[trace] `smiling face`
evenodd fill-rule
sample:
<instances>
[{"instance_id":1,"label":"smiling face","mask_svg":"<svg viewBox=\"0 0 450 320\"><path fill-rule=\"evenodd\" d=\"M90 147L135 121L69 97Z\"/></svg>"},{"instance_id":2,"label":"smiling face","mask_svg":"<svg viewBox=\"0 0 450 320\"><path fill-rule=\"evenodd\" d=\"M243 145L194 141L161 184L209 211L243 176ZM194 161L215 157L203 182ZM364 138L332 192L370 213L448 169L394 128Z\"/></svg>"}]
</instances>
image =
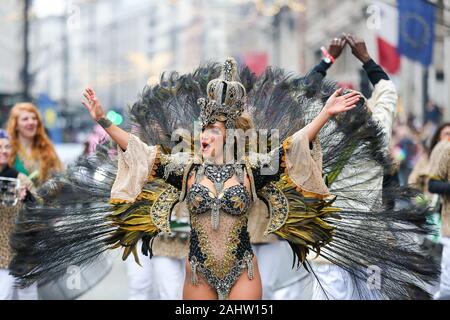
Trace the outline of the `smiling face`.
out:
<instances>
[{"instance_id":1,"label":"smiling face","mask_svg":"<svg viewBox=\"0 0 450 320\"><path fill-rule=\"evenodd\" d=\"M18 117L17 122L17 130L20 136L30 139L34 138L36 135L39 123L38 117L35 113L26 111L21 111Z\"/></svg>"},{"instance_id":2,"label":"smiling face","mask_svg":"<svg viewBox=\"0 0 450 320\"><path fill-rule=\"evenodd\" d=\"M4 167L7 166L10 159L12 150L11 147L10 143L8 139L0 139L0 167Z\"/></svg>"},{"instance_id":3,"label":"smiling face","mask_svg":"<svg viewBox=\"0 0 450 320\"><path fill-rule=\"evenodd\" d=\"M226 130L224 122L217 122L207 126L203 131L200 136L201 149L203 158L209 160L220 159L223 155L223 148L226 135Z\"/></svg>"}]
</instances>

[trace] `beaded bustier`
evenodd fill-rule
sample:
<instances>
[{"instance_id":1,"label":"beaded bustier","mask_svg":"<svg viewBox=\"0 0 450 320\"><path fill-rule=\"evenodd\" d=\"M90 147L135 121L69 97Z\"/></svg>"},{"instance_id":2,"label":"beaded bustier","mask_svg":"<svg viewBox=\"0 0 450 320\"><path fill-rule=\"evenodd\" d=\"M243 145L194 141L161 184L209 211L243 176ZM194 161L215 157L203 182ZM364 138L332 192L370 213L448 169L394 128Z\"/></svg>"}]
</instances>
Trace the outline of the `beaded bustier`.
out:
<instances>
[{"instance_id":1,"label":"beaded bustier","mask_svg":"<svg viewBox=\"0 0 450 320\"><path fill-rule=\"evenodd\" d=\"M202 214L207 212L216 208L221 209L228 214L238 216L243 214L248 210L250 203L250 195L243 185L237 185L224 190L217 198L208 187L200 184L193 184L188 195L189 212L196 214Z\"/></svg>"},{"instance_id":2,"label":"beaded bustier","mask_svg":"<svg viewBox=\"0 0 450 320\"><path fill-rule=\"evenodd\" d=\"M217 291L219 299L226 299L233 285L243 272L247 269L249 279L253 279L253 254L247 229L248 213L251 203L251 197L244 185L243 165L209 166L200 165L195 168L196 172L195 182L190 188L187 194L187 204L191 218L191 237L189 258L191 266L192 276L191 280L194 285L198 285L198 274L202 275L205 280ZM199 183L204 175L216 186L217 196L207 187ZM224 189L223 184L236 174L240 184Z\"/></svg>"}]
</instances>

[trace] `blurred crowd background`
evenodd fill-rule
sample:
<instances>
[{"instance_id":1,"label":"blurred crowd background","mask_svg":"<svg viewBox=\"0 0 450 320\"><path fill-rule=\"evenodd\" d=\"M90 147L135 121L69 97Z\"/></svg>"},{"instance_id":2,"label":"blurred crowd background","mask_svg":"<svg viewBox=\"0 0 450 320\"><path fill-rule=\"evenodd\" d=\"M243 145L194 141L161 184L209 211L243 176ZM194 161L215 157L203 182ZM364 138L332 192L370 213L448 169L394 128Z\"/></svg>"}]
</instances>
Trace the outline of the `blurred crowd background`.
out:
<instances>
[{"instance_id":1,"label":"blurred crowd background","mask_svg":"<svg viewBox=\"0 0 450 320\"><path fill-rule=\"evenodd\" d=\"M422 142L429 138L440 122L450 118L450 54L444 54L450 51L450 0L379 1L355 0L149 0L1 0L0 5L0 126L4 125L10 108L17 102L26 100L35 102L39 108L51 137L67 158L69 150L80 152L92 129L92 123L80 103L82 90L87 84L95 88L104 104L110 111L109 117L119 124L126 119L126 108L135 101L145 85L158 83L162 71L176 70L182 73L191 71L201 62L212 60L220 61L231 55L241 63L247 63L256 73L260 73L269 65L281 66L296 73L305 73L321 59L321 47L327 45L331 39L345 32L355 33L367 42L371 55L388 71L398 87L400 98L394 142L401 145L396 155L410 167L420 153ZM365 74L349 52L345 52L330 72L329 77L338 81L344 86L369 94L371 89ZM413 14L404 15L401 6L410 6Z\"/></svg>"},{"instance_id":2,"label":"blurred crowd background","mask_svg":"<svg viewBox=\"0 0 450 320\"><path fill-rule=\"evenodd\" d=\"M33 0L0 0L0 127L4 127L10 110L17 102L30 101L37 106L42 115L48 133L62 161L67 164L90 150L105 133L94 125L81 103L83 87L90 86L96 90L108 113L108 118L118 125L127 122L127 108L136 101L144 86L158 83L162 72L175 70L181 73L188 73L201 63L208 61L222 61L231 55L241 64L246 64L258 75L269 65L281 66L294 73L305 74L322 59L321 47L327 47L331 39L346 33L352 33L365 40L371 55L388 73L397 86L399 98L391 148L392 155L397 165L393 174L401 185L407 184L412 170L422 155L427 153L433 136L441 124L450 121L450 0L320 0ZM372 89L370 82L360 64L347 49L329 71L328 78L338 81L341 86L357 90L369 97ZM123 264L117 274L124 273Z\"/></svg>"}]
</instances>

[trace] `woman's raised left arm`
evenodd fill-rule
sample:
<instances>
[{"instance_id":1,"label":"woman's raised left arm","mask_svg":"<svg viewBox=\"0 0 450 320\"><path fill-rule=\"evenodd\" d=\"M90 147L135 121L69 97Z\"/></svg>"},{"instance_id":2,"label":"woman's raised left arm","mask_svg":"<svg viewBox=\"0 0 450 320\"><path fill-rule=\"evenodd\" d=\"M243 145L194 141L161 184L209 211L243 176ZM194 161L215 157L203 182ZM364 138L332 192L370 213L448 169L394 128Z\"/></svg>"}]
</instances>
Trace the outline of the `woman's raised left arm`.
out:
<instances>
[{"instance_id":1,"label":"woman's raised left arm","mask_svg":"<svg viewBox=\"0 0 450 320\"><path fill-rule=\"evenodd\" d=\"M342 89L338 89L328 100L325 106L321 112L316 116L312 122L302 129L307 136L309 141L313 141L320 131L332 116L349 111L356 107L358 102L361 97L359 93L355 91L349 93L341 96Z\"/></svg>"}]
</instances>

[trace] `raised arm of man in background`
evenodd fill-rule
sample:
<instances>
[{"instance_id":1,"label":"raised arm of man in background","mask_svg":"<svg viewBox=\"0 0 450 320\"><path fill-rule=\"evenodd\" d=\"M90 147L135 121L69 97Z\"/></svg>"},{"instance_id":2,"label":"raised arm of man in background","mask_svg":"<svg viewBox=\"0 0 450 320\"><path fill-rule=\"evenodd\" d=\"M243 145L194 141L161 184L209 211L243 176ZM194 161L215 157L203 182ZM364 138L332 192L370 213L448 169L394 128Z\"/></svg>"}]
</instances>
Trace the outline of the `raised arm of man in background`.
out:
<instances>
[{"instance_id":1,"label":"raised arm of man in background","mask_svg":"<svg viewBox=\"0 0 450 320\"><path fill-rule=\"evenodd\" d=\"M325 78L327 74L327 70L334 64L337 59L341 56L342 52L346 45L346 40L343 36L342 38L334 38L330 43L328 49L322 48L323 57L320 63L313 68L312 72L316 73L322 76L322 78Z\"/></svg>"},{"instance_id":2,"label":"raised arm of man in background","mask_svg":"<svg viewBox=\"0 0 450 320\"><path fill-rule=\"evenodd\" d=\"M363 64L363 68L366 72L370 81L374 87L374 90L370 98L367 103L373 114L373 119L379 122L379 123L385 132L385 137L386 149L388 146L391 138L392 128L396 112L398 97L397 91L394 84L386 73L371 57L368 52L366 44L363 40L352 35L346 35L345 38L352 51L353 55Z\"/></svg>"},{"instance_id":3,"label":"raised arm of man in background","mask_svg":"<svg viewBox=\"0 0 450 320\"><path fill-rule=\"evenodd\" d=\"M338 49L338 58L346 44L351 48L353 54L361 63L370 80L374 87L374 91L367 103L372 112L372 118L379 122L385 133L384 138L386 150L388 148L397 104L397 93L393 83L384 71L370 56L364 41L351 35L344 35L340 40L334 39L328 51L330 55L334 52L333 48ZM336 266L324 259L315 259L310 262L316 278L321 283L313 285L313 300L327 299L346 300L355 300L360 299L357 288L362 284L356 284L350 273ZM358 172L362 169L357 166L346 166L339 175L339 179L332 185L335 190L346 190L346 185L357 184L361 181L368 181L360 187L359 196L364 199L373 199L373 207L380 204L382 196L381 191L383 183L383 168L373 160L362 165L374 167L369 175ZM324 51L324 59L312 70L322 77L326 78L326 72L332 65ZM334 203L338 206L358 208L360 204L353 201L347 201L345 197L338 197ZM380 193L377 197L372 194L375 190ZM378 299L375 291L372 299Z\"/></svg>"}]
</instances>

